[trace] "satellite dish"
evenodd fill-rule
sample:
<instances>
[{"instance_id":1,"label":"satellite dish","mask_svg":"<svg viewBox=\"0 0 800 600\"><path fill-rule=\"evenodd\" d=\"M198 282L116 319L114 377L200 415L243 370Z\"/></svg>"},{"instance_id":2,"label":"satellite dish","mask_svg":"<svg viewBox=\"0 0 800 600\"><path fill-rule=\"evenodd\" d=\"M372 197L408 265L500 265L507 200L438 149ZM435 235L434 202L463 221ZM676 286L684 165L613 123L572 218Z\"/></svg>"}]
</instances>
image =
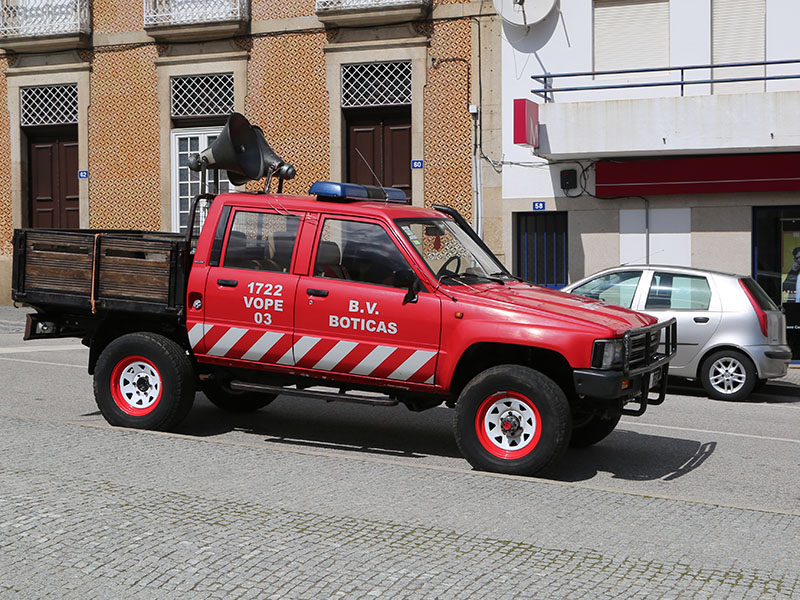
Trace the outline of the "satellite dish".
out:
<instances>
[{"instance_id":1,"label":"satellite dish","mask_svg":"<svg viewBox=\"0 0 800 600\"><path fill-rule=\"evenodd\" d=\"M498 13L505 22L512 25L522 27L528 27L543 20L553 9L557 0L493 0L494 6Z\"/></svg>"}]
</instances>

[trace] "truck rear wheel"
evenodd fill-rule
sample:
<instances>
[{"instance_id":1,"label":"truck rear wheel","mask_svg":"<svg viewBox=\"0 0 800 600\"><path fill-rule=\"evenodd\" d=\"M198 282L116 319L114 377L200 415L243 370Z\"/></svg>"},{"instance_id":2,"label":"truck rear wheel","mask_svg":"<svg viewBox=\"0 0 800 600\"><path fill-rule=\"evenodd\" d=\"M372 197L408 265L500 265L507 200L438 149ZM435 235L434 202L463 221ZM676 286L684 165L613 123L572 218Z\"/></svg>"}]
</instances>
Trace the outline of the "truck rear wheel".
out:
<instances>
[{"instance_id":1,"label":"truck rear wheel","mask_svg":"<svg viewBox=\"0 0 800 600\"><path fill-rule=\"evenodd\" d=\"M456 441L463 455L474 468L507 474L532 475L549 467L562 455L568 446L571 430L571 412L564 393L555 382L538 371L520 365L501 365L486 370L471 380L461 393L457 402L454 426Z\"/></svg>"},{"instance_id":2,"label":"truck rear wheel","mask_svg":"<svg viewBox=\"0 0 800 600\"><path fill-rule=\"evenodd\" d=\"M218 381L209 380L201 383L201 387L202 391L213 404L224 411L237 413L248 412L253 412L268 405L277 397L277 394L264 394L253 392L242 392L233 390L225 384Z\"/></svg>"},{"instance_id":3,"label":"truck rear wheel","mask_svg":"<svg viewBox=\"0 0 800 600\"><path fill-rule=\"evenodd\" d=\"M167 430L177 425L190 410L194 397L194 381L191 363L182 348L172 340L150 332L137 332L117 338L104 349L97 362L94 375L94 392L97 405L104 417L110 424L118 426L154 430Z\"/></svg>"}]
</instances>

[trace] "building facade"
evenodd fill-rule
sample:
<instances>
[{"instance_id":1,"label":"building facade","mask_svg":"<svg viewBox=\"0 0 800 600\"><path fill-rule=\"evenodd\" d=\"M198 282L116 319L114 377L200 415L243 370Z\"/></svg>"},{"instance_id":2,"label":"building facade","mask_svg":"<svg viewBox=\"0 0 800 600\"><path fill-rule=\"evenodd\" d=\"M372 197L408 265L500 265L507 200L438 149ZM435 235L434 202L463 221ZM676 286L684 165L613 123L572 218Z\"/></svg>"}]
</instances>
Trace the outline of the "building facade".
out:
<instances>
[{"instance_id":1,"label":"building facade","mask_svg":"<svg viewBox=\"0 0 800 600\"><path fill-rule=\"evenodd\" d=\"M187 168L188 157L213 142L231 111L237 111L262 128L275 151L297 168L297 177L287 183L284 192L305 194L313 181L329 179L400 187L414 204L448 203L473 220L477 200L487 190L499 199L499 178L486 173L487 188L476 190L480 169L474 142L478 118L470 106L487 105L482 125L484 139L499 150L499 72L488 60L499 55L499 21L490 1L430 0L288 0L3 0L0 4L0 107L0 166L0 299L10 301L12 234L15 227L123 228L182 231L186 226L191 198L200 191L199 177ZM231 187L223 177L221 188Z\"/></svg>"},{"instance_id":2,"label":"building facade","mask_svg":"<svg viewBox=\"0 0 800 600\"><path fill-rule=\"evenodd\" d=\"M547 285L559 286L604 268L624 263L676 264L753 275L787 315L790 343L800 359L800 293L784 284L797 264L793 252L800 247L800 120L800 40L794 26L800 16L798 4L791 0L547 0L538 3L496 0L495 5L502 18L503 123L502 200L504 247L518 274Z\"/></svg>"}]
</instances>

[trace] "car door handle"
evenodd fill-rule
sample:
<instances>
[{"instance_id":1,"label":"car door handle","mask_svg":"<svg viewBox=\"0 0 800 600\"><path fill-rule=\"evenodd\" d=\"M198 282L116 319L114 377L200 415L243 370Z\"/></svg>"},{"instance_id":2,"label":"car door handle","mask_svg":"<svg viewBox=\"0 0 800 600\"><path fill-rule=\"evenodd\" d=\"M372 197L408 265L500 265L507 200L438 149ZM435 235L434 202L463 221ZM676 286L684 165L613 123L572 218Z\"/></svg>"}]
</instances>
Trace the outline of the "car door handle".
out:
<instances>
[{"instance_id":1,"label":"car door handle","mask_svg":"<svg viewBox=\"0 0 800 600\"><path fill-rule=\"evenodd\" d=\"M307 294L311 296L326 297L329 295L329 291L320 289L308 288L307 290Z\"/></svg>"},{"instance_id":2,"label":"car door handle","mask_svg":"<svg viewBox=\"0 0 800 600\"><path fill-rule=\"evenodd\" d=\"M706 323L710 321L709 317L694 317L694 322L699 323Z\"/></svg>"},{"instance_id":3,"label":"car door handle","mask_svg":"<svg viewBox=\"0 0 800 600\"><path fill-rule=\"evenodd\" d=\"M224 287L235 287L239 284L237 280L219 279L218 278L217 283L217 284Z\"/></svg>"}]
</instances>

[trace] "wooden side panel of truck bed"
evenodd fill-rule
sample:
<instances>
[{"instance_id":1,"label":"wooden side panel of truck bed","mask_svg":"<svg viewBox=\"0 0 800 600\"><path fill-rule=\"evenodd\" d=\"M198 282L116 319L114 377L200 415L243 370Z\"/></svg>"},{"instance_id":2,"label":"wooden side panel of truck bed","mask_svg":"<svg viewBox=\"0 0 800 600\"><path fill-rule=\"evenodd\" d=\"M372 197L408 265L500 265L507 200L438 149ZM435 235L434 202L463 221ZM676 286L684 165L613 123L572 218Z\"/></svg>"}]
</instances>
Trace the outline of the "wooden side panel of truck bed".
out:
<instances>
[{"instance_id":1,"label":"wooden side panel of truck bed","mask_svg":"<svg viewBox=\"0 0 800 600\"><path fill-rule=\"evenodd\" d=\"M45 308L56 306L82 311L117 310L136 312L182 312L185 275L185 238L179 234L151 232L72 230L46 230L29 229L14 231L14 267L12 296L14 300Z\"/></svg>"}]
</instances>

